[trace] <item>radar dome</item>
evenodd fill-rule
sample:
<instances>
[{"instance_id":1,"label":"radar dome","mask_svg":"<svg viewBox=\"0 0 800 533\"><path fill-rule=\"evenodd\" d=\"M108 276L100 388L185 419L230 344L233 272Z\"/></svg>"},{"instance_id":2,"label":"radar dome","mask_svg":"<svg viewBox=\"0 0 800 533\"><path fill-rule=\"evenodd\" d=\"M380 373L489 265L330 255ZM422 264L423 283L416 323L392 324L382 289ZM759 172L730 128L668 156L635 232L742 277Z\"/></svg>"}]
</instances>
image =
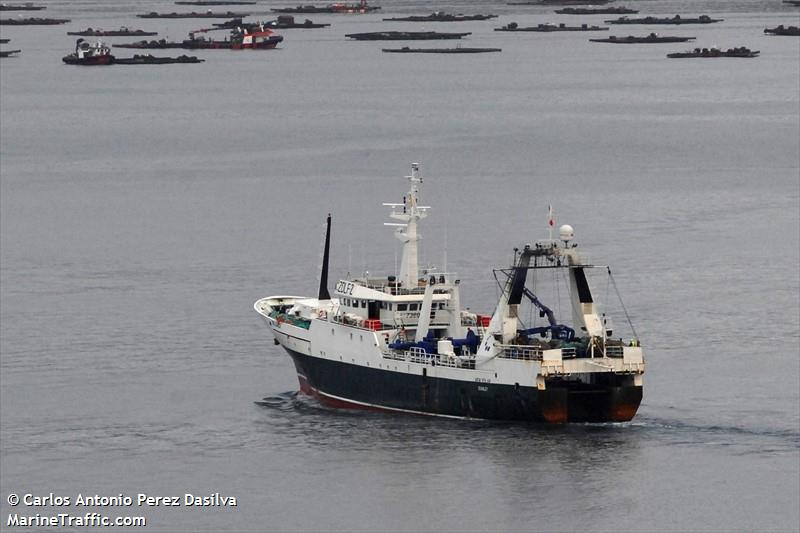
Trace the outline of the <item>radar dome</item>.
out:
<instances>
[{"instance_id":1,"label":"radar dome","mask_svg":"<svg viewBox=\"0 0 800 533\"><path fill-rule=\"evenodd\" d=\"M574 237L574 230L572 226L566 224L559 227L559 236L562 241L567 242L571 241Z\"/></svg>"}]
</instances>

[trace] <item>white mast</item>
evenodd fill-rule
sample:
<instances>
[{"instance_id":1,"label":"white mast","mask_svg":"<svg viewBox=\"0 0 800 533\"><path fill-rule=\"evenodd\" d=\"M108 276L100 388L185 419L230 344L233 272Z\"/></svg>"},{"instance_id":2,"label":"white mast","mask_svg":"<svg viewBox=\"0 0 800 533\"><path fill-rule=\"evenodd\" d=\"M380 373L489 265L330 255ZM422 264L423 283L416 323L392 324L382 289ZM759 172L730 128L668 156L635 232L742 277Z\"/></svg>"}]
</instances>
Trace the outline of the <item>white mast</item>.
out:
<instances>
[{"instance_id":1,"label":"white mast","mask_svg":"<svg viewBox=\"0 0 800 533\"><path fill-rule=\"evenodd\" d=\"M418 187L423 181L418 174L419 167L418 163L412 163L412 174L406 177L412 184L402 204L396 203L386 203L382 205L393 207L391 218L402 221L402 223L384 223L390 226L397 226L395 233L396 237L404 243L399 276L399 280L405 288L412 289L417 287L419 278L418 257L418 242L421 238L417 231L417 222L427 216L426 210L430 207L418 205Z\"/></svg>"}]
</instances>

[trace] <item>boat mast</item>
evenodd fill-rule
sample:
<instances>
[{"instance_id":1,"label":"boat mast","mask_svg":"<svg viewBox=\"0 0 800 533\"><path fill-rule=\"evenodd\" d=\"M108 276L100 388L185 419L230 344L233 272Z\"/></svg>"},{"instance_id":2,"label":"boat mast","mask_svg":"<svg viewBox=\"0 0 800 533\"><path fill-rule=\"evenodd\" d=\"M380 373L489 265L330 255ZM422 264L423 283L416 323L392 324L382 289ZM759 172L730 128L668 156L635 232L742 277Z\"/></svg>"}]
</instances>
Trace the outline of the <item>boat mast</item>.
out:
<instances>
[{"instance_id":1,"label":"boat mast","mask_svg":"<svg viewBox=\"0 0 800 533\"><path fill-rule=\"evenodd\" d=\"M419 278L418 257L418 243L420 236L417 232L417 222L427 216L428 206L419 206L418 201L418 185L424 181L418 174L419 167L418 163L412 163L412 174L406 177L411 183L410 189L402 204L392 203L386 203L382 205L393 207L391 218L402 221L399 223L384 223L390 226L397 226L395 234L398 239L404 243L399 276L399 280L406 289L417 288Z\"/></svg>"},{"instance_id":2,"label":"boat mast","mask_svg":"<svg viewBox=\"0 0 800 533\"><path fill-rule=\"evenodd\" d=\"M321 301L331 299L327 286L328 282L329 255L331 223L331 215L328 213L326 225L326 232L321 273L319 290L318 295L318 299Z\"/></svg>"}]
</instances>

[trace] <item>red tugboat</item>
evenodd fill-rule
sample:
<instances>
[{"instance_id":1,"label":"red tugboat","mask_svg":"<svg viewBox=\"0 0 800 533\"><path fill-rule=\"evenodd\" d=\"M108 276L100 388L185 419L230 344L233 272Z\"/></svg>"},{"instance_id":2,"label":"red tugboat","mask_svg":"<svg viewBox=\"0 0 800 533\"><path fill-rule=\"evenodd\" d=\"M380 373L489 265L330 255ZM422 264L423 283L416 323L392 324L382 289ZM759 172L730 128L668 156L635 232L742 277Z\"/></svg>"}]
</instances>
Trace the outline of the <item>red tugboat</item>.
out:
<instances>
[{"instance_id":1,"label":"red tugboat","mask_svg":"<svg viewBox=\"0 0 800 533\"><path fill-rule=\"evenodd\" d=\"M81 38L76 41L75 52L62 58L63 62L67 64L91 66L98 65L108 65L113 64L115 59L111 52L110 48L98 40L94 43L87 42Z\"/></svg>"},{"instance_id":2,"label":"red tugboat","mask_svg":"<svg viewBox=\"0 0 800 533\"><path fill-rule=\"evenodd\" d=\"M233 33L230 47L232 50L251 49L274 49L278 43L283 42L283 36L274 34L273 32L262 25L255 27L243 28Z\"/></svg>"}]
</instances>

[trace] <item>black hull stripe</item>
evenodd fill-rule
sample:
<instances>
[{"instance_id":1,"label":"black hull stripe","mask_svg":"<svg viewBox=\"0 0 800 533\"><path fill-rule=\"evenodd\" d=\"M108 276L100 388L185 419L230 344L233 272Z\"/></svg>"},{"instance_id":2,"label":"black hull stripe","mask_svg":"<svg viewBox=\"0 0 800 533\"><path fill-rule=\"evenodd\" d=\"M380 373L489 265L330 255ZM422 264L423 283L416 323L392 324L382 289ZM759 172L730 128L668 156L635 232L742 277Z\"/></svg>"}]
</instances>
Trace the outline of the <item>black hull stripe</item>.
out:
<instances>
[{"instance_id":1,"label":"black hull stripe","mask_svg":"<svg viewBox=\"0 0 800 533\"><path fill-rule=\"evenodd\" d=\"M539 390L534 386L511 385L492 383L471 382L385 370L305 355L286 348L293 359L299 378L305 378L305 383L301 383L301 389L333 404L350 403L353 407L370 408L452 418L469 418L550 422L602 422L630 420L635 414L642 397L642 388L621 383L622 378L609 373L601 375L608 383L589 386L581 386L555 381L548 381L546 390Z\"/></svg>"}]
</instances>

